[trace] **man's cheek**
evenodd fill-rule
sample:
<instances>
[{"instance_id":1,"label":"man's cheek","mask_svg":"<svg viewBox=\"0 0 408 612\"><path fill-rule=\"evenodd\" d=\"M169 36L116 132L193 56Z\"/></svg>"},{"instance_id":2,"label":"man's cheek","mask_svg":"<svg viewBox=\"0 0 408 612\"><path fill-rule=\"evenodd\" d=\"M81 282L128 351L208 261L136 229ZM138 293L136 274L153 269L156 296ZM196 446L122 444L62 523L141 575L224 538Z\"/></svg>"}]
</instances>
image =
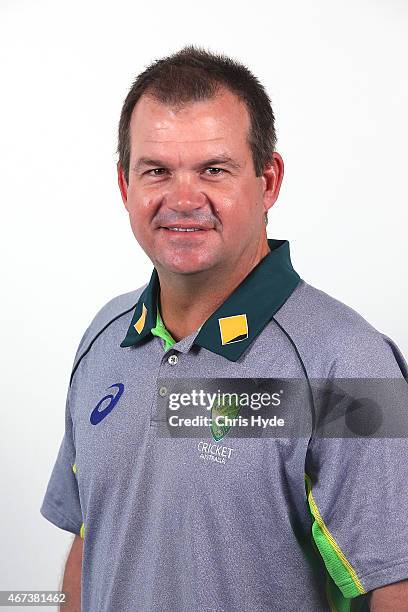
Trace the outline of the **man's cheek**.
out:
<instances>
[{"instance_id":1,"label":"man's cheek","mask_svg":"<svg viewBox=\"0 0 408 612\"><path fill-rule=\"evenodd\" d=\"M138 243L144 248L149 243L148 236L148 228L142 216L139 211L133 211L129 214L130 218L130 222L133 233Z\"/></svg>"}]
</instances>

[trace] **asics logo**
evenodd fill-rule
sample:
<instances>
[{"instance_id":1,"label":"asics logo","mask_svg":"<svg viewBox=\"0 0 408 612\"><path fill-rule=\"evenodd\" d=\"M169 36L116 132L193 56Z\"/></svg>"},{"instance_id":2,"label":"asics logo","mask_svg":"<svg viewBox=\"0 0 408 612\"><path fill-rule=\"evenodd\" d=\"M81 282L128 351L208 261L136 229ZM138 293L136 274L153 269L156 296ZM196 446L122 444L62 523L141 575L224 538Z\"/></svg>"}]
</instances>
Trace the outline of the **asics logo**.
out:
<instances>
[{"instance_id":1,"label":"asics logo","mask_svg":"<svg viewBox=\"0 0 408 612\"><path fill-rule=\"evenodd\" d=\"M121 382L110 386L109 389L116 387L118 390L116 394L117 395L109 394L103 397L98 403L93 410L90 415L90 420L91 424L96 425L99 423L111 412L118 402L124 390L124 386ZM105 400L110 400L109 404L108 404L100 411L99 408Z\"/></svg>"}]
</instances>

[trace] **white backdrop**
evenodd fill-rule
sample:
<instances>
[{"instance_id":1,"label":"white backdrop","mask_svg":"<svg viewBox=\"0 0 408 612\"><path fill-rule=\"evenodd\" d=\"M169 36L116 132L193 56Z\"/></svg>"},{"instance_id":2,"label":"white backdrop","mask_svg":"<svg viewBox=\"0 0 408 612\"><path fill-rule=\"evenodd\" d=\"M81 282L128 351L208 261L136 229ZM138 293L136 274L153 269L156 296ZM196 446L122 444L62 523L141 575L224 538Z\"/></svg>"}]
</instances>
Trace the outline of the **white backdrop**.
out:
<instances>
[{"instance_id":1,"label":"white backdrop","mask_svg":"<svg viewBox=\"0 0 408 612\"><path fill-rule=\"evenodd\" d=\"M71 535L49 524L38 512L63 433L65 398L73 357L83 332L99 308L114 296L134 289L148 281L152 266L134 239L116 182L116 131L122 102L135 75L153 60L193 42L243 61L264 83L272 99L278 134L278 150L285 160L285 175L279 199L269 214L268 236L289 239L294 267L306 281L353 307L378 329L392 337L408 357L407 216L408 70L408 4L403 0L287 1L203 3L158 0L154 2L83 0L2 0L0 7L0 132L2 231L1 247L2 269L2 381L0 467L2 484L0 589L57 589Z\"/></svg>"}]
</instances>

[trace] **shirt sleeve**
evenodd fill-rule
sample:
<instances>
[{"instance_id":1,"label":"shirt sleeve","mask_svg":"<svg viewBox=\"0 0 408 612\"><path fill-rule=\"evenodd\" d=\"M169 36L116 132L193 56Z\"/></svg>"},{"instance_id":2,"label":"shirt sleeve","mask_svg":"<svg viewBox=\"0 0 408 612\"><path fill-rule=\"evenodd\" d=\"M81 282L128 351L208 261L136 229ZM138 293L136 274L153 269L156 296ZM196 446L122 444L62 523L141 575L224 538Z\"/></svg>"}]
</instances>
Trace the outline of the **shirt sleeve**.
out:
<instances>
[{"instance_id":1,"label":"shirt sleeve","mask_svg":"<svg viewBox=\"0 0 408 612\"><path fill-rule=\"evenodd\" d=\"M400 436L348 436L336 437L313 435L309 443L305 466L305 480L306 502L311 518L311 533L316 552L321 558L328 572L327 593L335 610L358 609L357 602L365 599L364 594L376 588L408 578L408 432L406 427L401 429ZM360 377L366 391L373 391L377 404L372 421L378 421L378 412L389 417L395 405L408 415L408 400L407 363L393 340L379 332L365 336L357 337L347 345L347 351L337 356L331 371L331 379L338 383L340 377ZM378 384L382 380L381 387L386 393L378 393Z\"/></svg>"},{"instance_id":2,"label":"shirt sleeve","mask_svg":"<svg viewBox=\"0 0 408 612\"><path fill-rule=\"evenodd\" d=\"M76 477L75 450L72 427L72 420L69 405L69 392L68 390L65 411L65 431L60 445L58 454L52 471L41 507L40 512L45 518L55 525L69 532L83 536L83 521L78 486Z\"/></svg>"}]
</instances>

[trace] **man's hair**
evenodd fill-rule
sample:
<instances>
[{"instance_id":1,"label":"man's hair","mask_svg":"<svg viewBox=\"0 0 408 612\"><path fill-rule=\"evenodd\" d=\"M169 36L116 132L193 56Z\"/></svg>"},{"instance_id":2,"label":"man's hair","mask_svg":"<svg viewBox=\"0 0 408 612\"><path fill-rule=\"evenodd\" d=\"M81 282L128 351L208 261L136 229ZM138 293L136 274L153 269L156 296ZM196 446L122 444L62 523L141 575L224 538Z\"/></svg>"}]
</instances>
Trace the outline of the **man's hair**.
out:
<instances>
[{"instance_id":1,"label":"man's hair","mask_svg":"<svg viewBox=\"0 0 408 612\"><path fill-rule=\"evenodd\" d=\"M170 56L154 61L136 78L123 104L119 123L117 151L127 184L129 180L130 146L130 123L133 110L140 97L145 94L166 105L180 108L189 103L211 99L224 87L236 95L246 106L250 119L250 127L248 137L248 143L252 153L253 162L256 176L261 176L266 163L271 162L276 143L276 134L274 124L274 116L270 100L263 86L247 67L224 55L213 53L193 45L188 45Z\"/></svg>"}]
</instances>

